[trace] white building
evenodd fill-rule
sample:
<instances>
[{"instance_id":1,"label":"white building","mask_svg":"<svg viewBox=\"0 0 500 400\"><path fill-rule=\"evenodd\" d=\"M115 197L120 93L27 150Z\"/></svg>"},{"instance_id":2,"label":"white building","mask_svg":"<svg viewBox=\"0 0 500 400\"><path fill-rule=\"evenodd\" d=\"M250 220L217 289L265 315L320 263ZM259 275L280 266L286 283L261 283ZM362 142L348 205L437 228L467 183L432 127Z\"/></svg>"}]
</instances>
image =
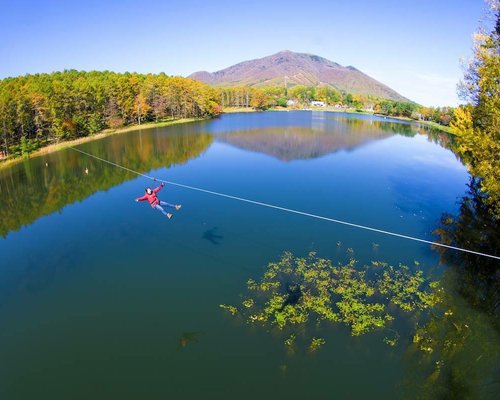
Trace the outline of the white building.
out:
<instances>
[{"instance_id":1,"label":"white building","mask_svg":"<svg viewBox=\"0 0 500 400\"><path fill-rule=\"evenodd\" d=\"M311 106L320 107L324 107L327 105L322 101L311 101L310 104Z\"/></svg>"}]
</instances>

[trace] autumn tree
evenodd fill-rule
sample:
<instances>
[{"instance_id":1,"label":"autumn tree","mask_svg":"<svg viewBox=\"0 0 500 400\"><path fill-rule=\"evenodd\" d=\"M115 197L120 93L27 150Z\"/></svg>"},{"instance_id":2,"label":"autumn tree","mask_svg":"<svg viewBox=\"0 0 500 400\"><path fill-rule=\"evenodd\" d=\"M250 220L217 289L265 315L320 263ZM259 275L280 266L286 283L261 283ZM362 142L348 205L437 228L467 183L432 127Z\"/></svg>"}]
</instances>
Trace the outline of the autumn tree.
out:
<instances>
[{"instance_id":1,"label":"autumn tree","mask_svg":"<svg viewBox=\"0 0 500 400\"><path fill-rule=\"evenodd\" d=\"M261 91L258 91L254 93L251 103L251 106L256 109L260 110L264 110L268 108L269 108L269 96L265 94L265 93Z\"/></svg>"},{"instance_id":2,"label":"autumn tree","mask_svg":"<svg viewBox=\"0 0 500 400\"><path fill-rule=\"evenodd\" d=\"M308 103L311 101L316 99L316 88L311 86L308 87L300 85L298 85L293 87L288 90L289 96L291 98L293 98L303 102Z\"/></svg>"},{"instance_id":3,"label":"autumn tree","mask_svg":"<svg viewBox=\"0 0 500 400\"><path fill-rule=\"evenodd\" d=\"M500 219L500 77L500 0L493 0L491 4L491 10L494 17L494 29L488 33L482 32L474 35L473 57L467 66L460 90L461 96L470 103L456 110L454 119L451 124L453 130L458 137L459 151L472 175L479 177L481 190L487 194L485 201L491 208L491 213Z\"/></svg>"},{"instance_id":4,"label":"autumn tree","mask_svg":"<svg viewBox=\"0 0 500 400\"><path fill-rule=\"evenodd\" d=\"M341 99L341 93L335 89L334 88L326 87L321 87L317 89L316 94L316 98L319 100L323 101L327 104L330 105L337 104Z\"/></svg>"},{"instance_id":5,"label":"autumn tree","mask_svg":"<svg viewBox=\"0 0 500 400\"><path fill-rule=\"evenodd\" d=\"M53 141L89 135L106 128L116 128L130 124L151 121L158 121L164 118L207 117L221 113L220 102L216 90L203 83L180 77L170 77L164 74L149 74L101 72L96 71L88 72L70 70L48 74L38 74L0 80L0 135L1 157L26 154L38 147Z\"/></svg>"},{"instance_id":6,"label":"autumn tree","mask_svg":"<svg viewBox=\"0 0 500 400\"><path fill-rule=\"evenodd\" d=\"M139 125L141 124L141 120L146 116L149 111L150 107L147 102L146 99L145 95L142 93L140 93L136 96L134 105L135 103L134 115L137 119L137 121Z\"/></svg>"}]
</instances>

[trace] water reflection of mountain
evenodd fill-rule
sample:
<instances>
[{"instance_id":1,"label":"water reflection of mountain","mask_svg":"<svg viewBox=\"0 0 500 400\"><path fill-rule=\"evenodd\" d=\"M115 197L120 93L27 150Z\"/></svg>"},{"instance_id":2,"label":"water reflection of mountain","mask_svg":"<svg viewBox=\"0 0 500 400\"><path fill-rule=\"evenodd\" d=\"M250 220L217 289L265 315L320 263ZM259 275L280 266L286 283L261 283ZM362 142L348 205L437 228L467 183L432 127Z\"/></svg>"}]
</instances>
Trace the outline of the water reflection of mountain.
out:
<instances>
[{"instance_id":1,"label":"water reflection of mountain","mask_svg":"<svg viewBox=\"0 0 500 400\"><path fill-rule=\"evenodd\" d=\"M275 127L241 130L230 133L222 133L217 136L217 141L229 144L238 148L263 153L284 161L316 158L342 150L352 150L373 141L383 139L396 133L411 136L419 133L419 126L408 124L400 124L389 122L351 118L333 118L328 120L320 119L318 121L312 120L312 126Z\"/></svg>"},{"instance_id":2,"label":"water reflection of mountain","mask_svg":"<svg viewBox=\"0 0 500 400\"><path fill-rule=\"evenodd\" d=\"M43 157L35 158L0 171L0 192L2 199L0 203L0 235L4 236L9 232L31 223L40 217L58 211L67 205L84 199L98 191L105 190L137 176L132 173L80 154L70 149L53 153ZM188 134L179 133L159 134L154 131L144 131L110 137L83 145L80 148L107 160L115 162L137 171L144 172L154 169L183 163L195 157L208 148L212 141L212 136L206 133ZM84 173L87 168L89 173Z\"/></svg>"}]
</instances>

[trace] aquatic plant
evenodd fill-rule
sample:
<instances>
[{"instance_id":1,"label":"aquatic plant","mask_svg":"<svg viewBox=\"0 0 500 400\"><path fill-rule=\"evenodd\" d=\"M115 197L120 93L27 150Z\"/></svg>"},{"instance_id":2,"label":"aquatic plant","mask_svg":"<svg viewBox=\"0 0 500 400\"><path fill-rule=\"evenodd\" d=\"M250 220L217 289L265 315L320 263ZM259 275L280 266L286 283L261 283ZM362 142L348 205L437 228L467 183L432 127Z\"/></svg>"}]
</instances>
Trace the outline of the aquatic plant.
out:
<instances>
[{"instance_id":1,"label":"aquatic plant","mask_svg":"<svg viewBox=\"0 0 500 400\"><path fill-rule=\"evenodd\" d=\"M231 315L236 315L238 313L238 309L235 307L230 305L220 304L220 308L226 309Z\"/></svg>"},{"instance_id":2,"label":"aquatic plant","mask_svg":"<svg viewBox=\"0 0 500 400\"><path fill-rule=\"evenodd\" d=\"M309 350L312 352L316 351L318 349L327 342L322 338L313 338L309 347Z\"/></svg>"},{"instance_id":3,"label":"aquatic plant","mask_svg":"<svg viewBox=\"0 0 500 400\"><path fill-rule=\"evenodd\" d=\"M384 337L383 341L390 346L395 346L398 344L400 336L398 332L394 330L390 329L389 331L391 331L392 335L392 337L387 337L389 336Z\"/></svg>"},{"instance_id":4,"label":"aquatic plant","mask_svg":"<svg viewBox=\"0 0 500 400\"><path fill-rule=\"evenodd\" d=\"M295 257L291 252L285 252L277 262L270 262L260 280L248 279L247 284L247 293L240 308L232 306L220 305L234 315L239 312L249 323L276 327L280 330L289 330L301 325L328 323L342 323L349 327L353 336L358 336L377 329L387 328L388 324L396 317L397 308L405 312L423 310L440 302L440 289L438 282L427 282L421 270L413 271L403 264L395 267L383 262L374 261L368 266L358 266L356 260L352 258L343 265L334 266L330 260L317 257L313 251L305 258ZM399 334L391 329L392 334L385 338L384 342L394 347L399 341ZM319 339L311 341L310 350L315 350L325 343ZM288 347L295 343L296 336L293 332L285 342ZM347 254L352 255L353 251L349 249ZM389 303L398 307L388 307Z\"/></svg>"},{"instance_id":5,"label":"aquatic plant","mask_svg":"<svg viewBox=\"0 0 500 400\"><path fill-rule=\"evenodd\" d=\"M296 335L294 334L292 334L284 341L285 345L286 345L290 347L293 346L296 340Z\"/></svg>"},{"instance_id":6,"label":"aquatic plant","mask_svg":"<svg viewBox=\"0 0 500 400\"><path fill-rule=\"evenodd\" d=\"M255 303L253 299L251 298L247 298L249 299L245 299L242 303L244 307L245 306L247 308L251 308Z\"/></svg>"}]
</instances>

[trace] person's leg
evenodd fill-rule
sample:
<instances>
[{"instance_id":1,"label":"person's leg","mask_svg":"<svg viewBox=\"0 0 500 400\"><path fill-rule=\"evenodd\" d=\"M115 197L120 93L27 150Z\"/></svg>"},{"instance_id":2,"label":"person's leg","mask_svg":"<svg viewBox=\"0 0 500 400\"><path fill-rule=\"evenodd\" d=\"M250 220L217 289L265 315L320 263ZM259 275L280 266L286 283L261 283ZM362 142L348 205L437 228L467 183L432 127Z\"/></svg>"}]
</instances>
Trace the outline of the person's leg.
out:
<instances>
[{"instance_id":1,"label":"person's leg","mask_svg":"<svg viewBox=\"0 0 500 400\"><path fill-rule=\"evenodd\" d=\"M160 206L162 205L157 204L154 208L159 211L163 213L163 215L167 216L167 218L171 219L173 214L169 213L168 213Z\"/></svg>"},{"instance_id":2,"label":"person's leg","mask_svg":"<svg viewBox=\"0 0 500 400\"><path fill-rule=\"evenodd\" d=\"M172 208L176 208L176 205L171 204L164 201L160 201L160 205L163 206L169 207Z\"/></svg>"},{"instance_id":3,"label":"person's leg","mask_svg":"<svg viewBox=\"0 0 500 400\"><path fill-rule=\"evenodd\" d=\"M159 211L165 215L167 215L167 213L160 204L158 204L154 206L154 210L155 209Z\"/></svg>"}]
</instances>

